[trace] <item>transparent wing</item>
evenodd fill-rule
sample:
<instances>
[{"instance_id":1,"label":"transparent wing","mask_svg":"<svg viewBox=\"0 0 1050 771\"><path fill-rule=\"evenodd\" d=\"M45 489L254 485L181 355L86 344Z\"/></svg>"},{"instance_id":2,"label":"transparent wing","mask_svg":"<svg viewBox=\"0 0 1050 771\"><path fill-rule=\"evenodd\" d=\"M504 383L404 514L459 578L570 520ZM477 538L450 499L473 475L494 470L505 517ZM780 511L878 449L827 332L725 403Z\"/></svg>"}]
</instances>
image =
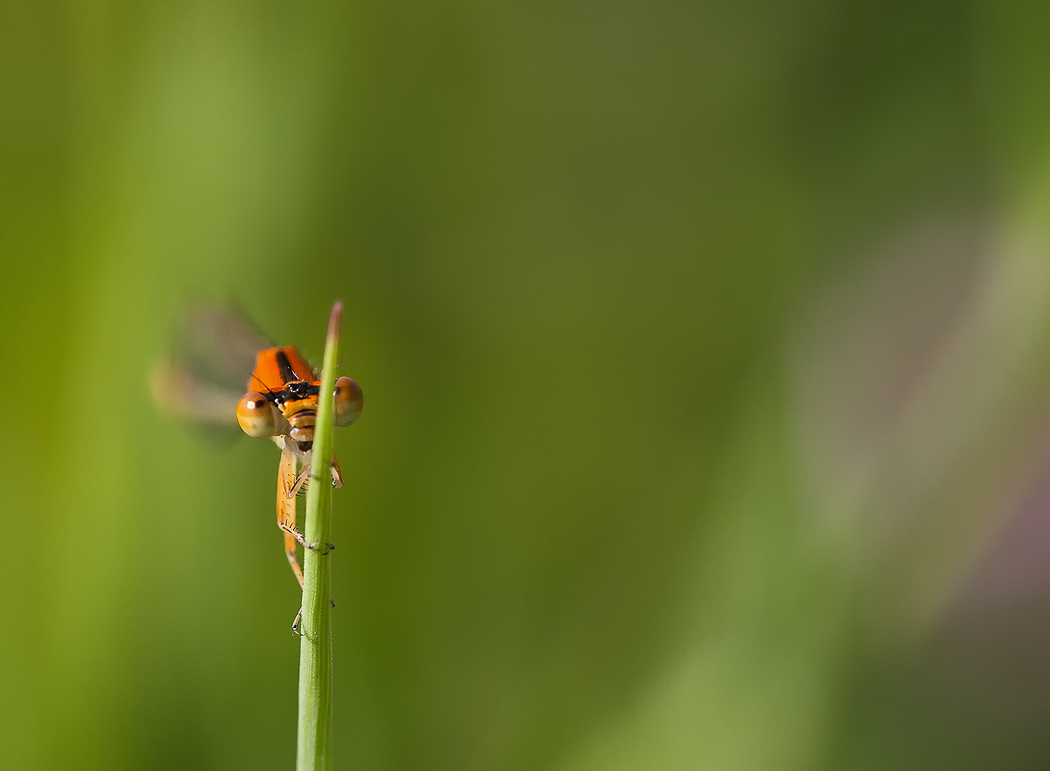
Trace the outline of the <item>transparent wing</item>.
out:
<instances>
[{"instance_id":1,"label":"transparent wing","mask_svg":"<svg viewBox=\"0 0 1050 771\"><path fill-rule=\"evenodd\" d=\"M198 302L189 306L180 316L172 342L170 354L154 366L150 374L150 388L154 401L162 411L208 428L237 427L236 410L237 402L244 393L259 350L271 346L270 341L240 312L227 305Z\"/></svg>"}]
</instances>

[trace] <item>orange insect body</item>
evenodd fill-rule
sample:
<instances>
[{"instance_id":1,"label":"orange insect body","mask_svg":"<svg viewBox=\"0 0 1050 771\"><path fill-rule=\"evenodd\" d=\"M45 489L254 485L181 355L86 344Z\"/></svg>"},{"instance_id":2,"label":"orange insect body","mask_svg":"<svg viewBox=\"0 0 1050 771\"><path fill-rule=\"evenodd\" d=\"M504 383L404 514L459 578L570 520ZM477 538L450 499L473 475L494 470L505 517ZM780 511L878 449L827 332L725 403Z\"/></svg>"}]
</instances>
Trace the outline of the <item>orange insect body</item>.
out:
<instances>
[{"instance_id":1,"label":"orange insect body","mask_svg":"<svg viewBox=\"0 0 1050 771\"><path fill-rule=\"evenodd\" d=\"M193 356L173 358L155 370L150 383L157 402L179 415L194 418L204 424L223 424L235 418L245 433L255 438L270 439L282 450L278 475L277 512L278 525L284 533L285 551L293 572L302 586L303 578L296 552L297 543L314 550L326 545L308 543L296 526L296 496L307 482L313 445L321 382L314 370L293 346L272 347L239 318L219 308L202 306L188 317L188 330L196 336L213 340L219 348L228 350L237 370L236 379L241 378L254 354L254 365L247 382L247 392L241 398L194 375ZM348 426L357 420L363 408L363 394L357 383L348 376L336 379L333 397L333 421L336 426ZM342 487L341 471L334 455L331 460L332 482L335 487Z\"/></svg>"},{"instance_id":2,"label":"orange insect body","mask_svg":"<svg viewBox=\"0 0 1050 771\"><path fill-rule=\"evenodd\" d=\"M264 348L257 353L255 365L247 384L249 391L238 402L237 417L242 429L251 436L258 438L271 438L283 450L278 476L277 511L278 525L285 534L285 549L288 560L299 583L303 585L303 578L296 554L296 543L315 549L318 544L308 544L296 527L296 495L306 481L313 443L321 382L314 371L293 346ZM363 396L357 383L348 377L340 377L336 382L333 405L335 425L348 425L357 419L363 405ZM338 462L332 457L332 484L337 487L343 486ZM297 466L301 463L303 470L297 474Z\"/></svg>"}]
</instances>

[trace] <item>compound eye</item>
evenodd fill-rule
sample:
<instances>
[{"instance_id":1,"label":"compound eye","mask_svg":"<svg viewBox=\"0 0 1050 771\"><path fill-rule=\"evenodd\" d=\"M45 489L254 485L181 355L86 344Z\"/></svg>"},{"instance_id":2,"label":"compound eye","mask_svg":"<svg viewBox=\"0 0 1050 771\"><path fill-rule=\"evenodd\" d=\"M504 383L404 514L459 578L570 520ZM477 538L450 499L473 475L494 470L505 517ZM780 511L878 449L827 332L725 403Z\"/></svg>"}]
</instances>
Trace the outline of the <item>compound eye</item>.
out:
<instances>
[{"instance_id":1,"label":"compound eye","mask_svg":"<svg viewBox=\"0 0 1050 771\"><path fill-rule=\"evenodd\" d=\"M237 408L237 419L245 433L254 438L271 438L275 432L275 419L272 406L263 394L256 392L248 392L239 400Z\"/></svg>"},{"instance_id":2,"label":"compound eye","mask_svg":"<svg viewBox=\"0 0 1050 771\"><path fill-rule=\"evenodd\" d=\"M353 379L344 376L337 379L334 394L334 421L336 426L347 426L353 424L361 414L363 407L363 394L361 388Z\"/></svg>"}]
</instances>

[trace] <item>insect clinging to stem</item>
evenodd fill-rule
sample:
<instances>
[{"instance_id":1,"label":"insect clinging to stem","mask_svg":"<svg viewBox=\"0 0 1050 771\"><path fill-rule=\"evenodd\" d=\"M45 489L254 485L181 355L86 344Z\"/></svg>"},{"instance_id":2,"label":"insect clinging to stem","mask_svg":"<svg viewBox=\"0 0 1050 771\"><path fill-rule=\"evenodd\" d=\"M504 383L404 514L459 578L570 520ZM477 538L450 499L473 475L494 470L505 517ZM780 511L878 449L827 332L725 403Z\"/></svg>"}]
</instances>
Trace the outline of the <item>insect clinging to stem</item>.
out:
<instances>
[{"instance_id":1,"label":"insect clinging to stem","mask_svg":"<svg viewBox=\"0 0 1050 771\"><path fill-rule=\"evenodd\" d=\"M319 376L294 346L275 346L241 316L219 305L198 304L185 314L176 353L156 366L151 375L151 389L156 403L167 411L210 428L239 425L244 433L254 438L270 439L281 449L276 502L278 527L283 531L286 557L301 588L304 580L297 554L297 543L308 549L330 549L333 545L308 543L296 526L296 497L308 482L321 382ZM363 393L354 379L344 376L336 379L333 397L335 426L353 425L363 410ZM332 458L332 486L342 487L342 474L334 454ZM246 386L234 386L237 379Z\"/></svg>"}]
</instances>

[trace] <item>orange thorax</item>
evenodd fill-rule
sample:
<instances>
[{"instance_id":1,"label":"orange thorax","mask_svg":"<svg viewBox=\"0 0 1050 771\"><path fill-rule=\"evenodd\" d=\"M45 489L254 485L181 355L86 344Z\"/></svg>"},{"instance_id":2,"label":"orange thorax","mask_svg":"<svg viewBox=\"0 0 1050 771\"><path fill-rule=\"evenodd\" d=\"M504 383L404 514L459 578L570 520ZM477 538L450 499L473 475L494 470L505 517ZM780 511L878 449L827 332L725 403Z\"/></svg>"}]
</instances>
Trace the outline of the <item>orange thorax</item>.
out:
<instances>
[{"instance_id":1,"label":"orange thorax","mask_svg":"<svg viewBox=\"0 0 1050 771\"><path fill-rule=\"evenodd\" d=\"M293 345L260 350L257 355L255 366L247 384L248 390L262 392L278 409L289 426L280 428L277 433L288 435L297 442L300 450L307 451L313 440L320 382L316 374Z\"/></svg>"}]
</instances>

